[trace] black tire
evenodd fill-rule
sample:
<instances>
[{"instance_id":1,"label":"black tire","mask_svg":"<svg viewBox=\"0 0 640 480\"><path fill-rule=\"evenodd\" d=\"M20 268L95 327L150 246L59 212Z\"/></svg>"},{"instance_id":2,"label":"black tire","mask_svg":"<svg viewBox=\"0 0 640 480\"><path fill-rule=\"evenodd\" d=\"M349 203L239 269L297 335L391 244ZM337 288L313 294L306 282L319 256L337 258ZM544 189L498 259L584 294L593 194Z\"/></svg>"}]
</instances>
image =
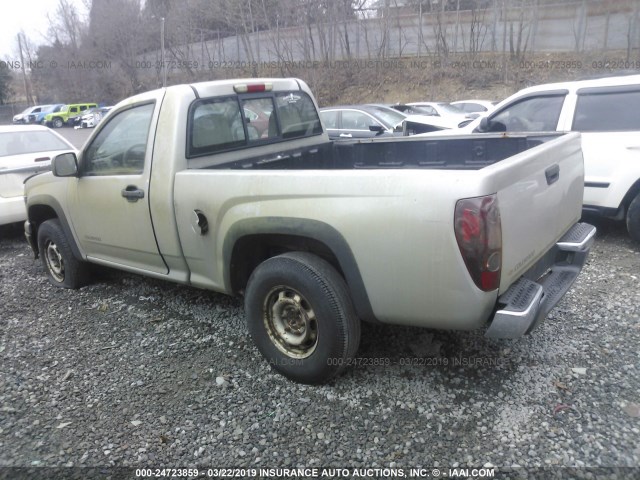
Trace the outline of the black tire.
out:
<instances>
[{"instance_id":1,"label":"black tire","mask_svg":"<svg viewBox=\"0 0 640 480\"><path fill-rule=\"evenodd\" d=\"M77 259L73 254L59 220L57 219L51 219L42 223L38 230L38 246L40 255L49 281L55 286L63 288L76 289L81 287L86 283L88 275L88 265Z\"/></svg>"},{"instance_id":2,"label":"black tire","mask_svg":"<svg viewBox=\"0 0 640 480\"><path fill-rule=\"evenodd\" d=\"M627 229L632 239L633 239L637 242L640 242L640 192L631 202L627 210L626 221Z\"/></svg>"},{"instance_id":3,"label":"black tire","mask_svg":"<svg viewBox=\"0 0 640 480\"><path fill-rule=\"evenodd\" d=\"M57 117L53 119L52 124L54 128L60 128L64 126L64 122L61 118Z\"/></svg>"},{"instance_id":4,"label":"black tire","mask_svg":"<svg viewBox=\"0 0 640 480\"><path fill-rule=\"evenodd\" d=\"M266 260L255 269L249 280L245 295L245 308L249 333L257 347L273 368L293 381L308 384L320 384L328 382L347 367L355 355L359 346L361 327L350 298L345 281L328 262L312 254L300 252L291 252Z\"/></svg>"}]
</instances>

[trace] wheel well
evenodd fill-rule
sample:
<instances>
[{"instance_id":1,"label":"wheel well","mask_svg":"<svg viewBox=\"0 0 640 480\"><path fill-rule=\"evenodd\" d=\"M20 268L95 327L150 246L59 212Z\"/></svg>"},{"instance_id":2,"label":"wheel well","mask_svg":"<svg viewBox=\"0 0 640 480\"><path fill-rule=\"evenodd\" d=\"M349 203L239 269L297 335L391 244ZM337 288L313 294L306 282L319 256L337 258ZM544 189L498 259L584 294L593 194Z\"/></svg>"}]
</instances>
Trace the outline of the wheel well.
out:
<instances>
[{"instance_id":1,"label":"wheel well","mask_svg":"<svg viewBox=\"0 0 640 480\"><path fill-rule=\"evenodd\" d=\"M28 217L32 230L32 234L36 239L39 226L45 221L53 218L57 218L57 214L53 208L47 205L34 205L29 208ZM35 244L37 245L37 241Z\"/></svg>"},{"instance_id":2,"label":"wheel well","mask_svg":"<svg viewBox=\"0 0 640 480\"><path fill-rule=\"evenodd\" d=\"M243 293L252 272L258 265L269 258L288 252L297 251L309 252L319 256L331 264L344 279L344 274L336 257L329 247L320 241L306 237L283 234L256 234L242 237L235 244L232 252L230 266L230 280L233 293Z\"/></svg>"},{"instance_id":3,"label":"wheel well","mask_svg":"<svg viewBox=\"0 0 640 480\"><path fill-rule=\"evenodd\" d=\"M622 208L625 215L629 205L638 194L640 194L640 179L632 185L626 194L621 203L620 207Z\"/></svg>"}]
</instances>

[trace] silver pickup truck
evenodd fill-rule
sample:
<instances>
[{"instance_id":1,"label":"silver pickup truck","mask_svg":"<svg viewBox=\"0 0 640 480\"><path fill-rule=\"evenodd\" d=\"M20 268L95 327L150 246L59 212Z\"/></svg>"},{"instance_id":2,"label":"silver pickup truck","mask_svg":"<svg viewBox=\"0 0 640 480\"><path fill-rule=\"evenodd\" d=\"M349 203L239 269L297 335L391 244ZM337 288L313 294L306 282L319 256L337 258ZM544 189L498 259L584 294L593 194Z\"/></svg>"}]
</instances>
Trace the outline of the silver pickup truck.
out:
<instances>
[{"instance_id":1,"label":"silver pickup truck","mask_svg":"<svg viewBox=\"0 0 640 480\"><path fill-rule=\"evenodd\" d=\"M331 143L323 128L309 87L298 79L250 79L179 85L141 94L121 102L102 121L79 154L65 153L53 159L52 172L29 179L26 186L28 219L25 224L26 236L54 286L77 288L86 283L88 262L153 277L244 297L248 329L258 349L275 369L299 383L324 383L340 372L356 354L360 337L360 321L460 330L485 329L488 337L515 338L530 332L570 288L585 262L596 229L580 222L583 188L583 164L579 134L472 135L439 139L412 137Z\"/></svg>"}]
</instances>

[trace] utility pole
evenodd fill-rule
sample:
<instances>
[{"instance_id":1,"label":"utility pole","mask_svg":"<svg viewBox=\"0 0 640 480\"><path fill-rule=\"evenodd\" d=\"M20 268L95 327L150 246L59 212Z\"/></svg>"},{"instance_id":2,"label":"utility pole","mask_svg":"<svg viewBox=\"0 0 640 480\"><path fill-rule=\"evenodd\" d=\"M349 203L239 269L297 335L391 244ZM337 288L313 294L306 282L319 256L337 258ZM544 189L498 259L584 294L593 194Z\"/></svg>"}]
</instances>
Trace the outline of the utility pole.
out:
<instances>
[{"instance_id":1,"label":"utility pole","mask_svg":"<svg viewBox=\"0 0 640 480\"><path fill-rule=\"evenodd\" d=\"M22 44L21 33L18 33L17 37L18 41L20 56L20 60L21 68L23 79L26 99L30 106L34 104L34 103L26 73L24 58L23 53Z\"/></svg>"},{"instance_id":2,"label":"utility pole","mask_svg":"<svg viewBox=\"0 0 640 480\"><path fill-rule=\"evenodd\" d=\"M161 17L161 52L162 74L162 84L163 88L166 87L167 74L167 70L165 52L165 17Z\"/></svg>"}]
</instances>

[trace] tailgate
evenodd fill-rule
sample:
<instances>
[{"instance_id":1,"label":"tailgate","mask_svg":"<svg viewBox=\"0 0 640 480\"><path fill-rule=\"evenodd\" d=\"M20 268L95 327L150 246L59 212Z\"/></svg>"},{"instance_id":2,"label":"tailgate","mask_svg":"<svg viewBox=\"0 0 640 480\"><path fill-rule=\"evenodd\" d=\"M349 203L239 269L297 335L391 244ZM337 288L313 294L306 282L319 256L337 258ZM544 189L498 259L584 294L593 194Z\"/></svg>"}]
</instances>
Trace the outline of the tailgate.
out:
<instances>
[{"instance_id":1,"label":"tailgate","mask_svg":"<svg viewBox=\"0 0 640 480\"><path fill-rule=\"evenodd\" d=\"M504 291L546 253L581 217L584 175L583 158L579 133L568 133L481 170L491 175L493 191L497 192L502 228L502 269L500 285L500 293Z\"/></svg>"}]
</instances>

